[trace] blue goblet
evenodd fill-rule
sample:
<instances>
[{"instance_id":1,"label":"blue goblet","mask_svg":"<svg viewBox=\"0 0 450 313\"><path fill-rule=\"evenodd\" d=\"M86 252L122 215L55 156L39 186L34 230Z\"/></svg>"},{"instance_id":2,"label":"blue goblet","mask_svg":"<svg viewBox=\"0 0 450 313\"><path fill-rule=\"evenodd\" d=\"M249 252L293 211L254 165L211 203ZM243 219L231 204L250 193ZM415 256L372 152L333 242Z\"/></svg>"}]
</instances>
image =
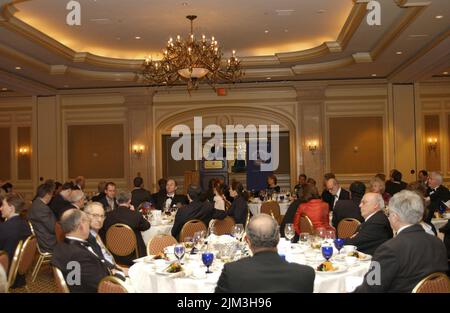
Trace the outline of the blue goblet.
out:
<instances>
[{"instance_id":1,"label":"blue goblet","mask_svg":"<svg viewBox=\"0 0 450 313\"><path fill-rule=\"evenodd\" d=\"M338 251L339 254L341 252L339 251L343 248L344 244L344 240L340 238L336 238L334 241L334 244L336 248Z\"/></svg>"},{"instance_id":2,"label":"blue goblet","mask_svg":"<svg viewBox=\"0 0 450 313\"><path fill-rule=\"evenodd\" d=\"M322 254L324 258L328 261L331 257L333 253L333 248L330 244L330 246L322 246Z\"/></svg>"},{"instance_id":3,"label":"blue goblet","mask_svg":"<svg viewBox=\"0 0 450 313\"><path fill-rule=\"evenodd\" d=\"M209 268L212 264L214 259L214 254L210 252L204 252L202 255L202 259L203 263L207 268L206 274L211 273L212 273L209 269Z\"/></svg>"}]
</instances>

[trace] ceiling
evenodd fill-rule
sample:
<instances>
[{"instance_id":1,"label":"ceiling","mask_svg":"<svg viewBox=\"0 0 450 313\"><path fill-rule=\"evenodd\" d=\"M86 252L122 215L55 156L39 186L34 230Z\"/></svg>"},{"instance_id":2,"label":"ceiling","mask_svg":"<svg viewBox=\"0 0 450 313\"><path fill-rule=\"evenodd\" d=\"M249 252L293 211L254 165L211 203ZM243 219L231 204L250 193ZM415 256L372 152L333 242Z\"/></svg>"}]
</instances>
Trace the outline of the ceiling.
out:
<instances>
[{"instance_id":1,"label":"ceiling","mask_svg":"<svg viewBox=\"0 0 450 313\"><path fill-rule=\"evenodd\" d=\"M245 82L363 79L384 79L396 83L430 80L450 82L450 0L381 0L381 25L369 26L366 20L368 0L248 0L244 1L230 0L175 0L155 1L133 0L79 0L81 7L81 26L68 26L66 22L68 0L0 0L0 89L5 88L16 92L0 92L0 96L21 92L25 94L56 94L59 90L87 88L145 86L139 72L146 55L157 57L169 38L179 34L185 37L189 30L189 23L184 17L189 14L199 15L193 28L196 35L216 36L226 55L235 48L245 68Z\"/></svg>"}]
</instances>

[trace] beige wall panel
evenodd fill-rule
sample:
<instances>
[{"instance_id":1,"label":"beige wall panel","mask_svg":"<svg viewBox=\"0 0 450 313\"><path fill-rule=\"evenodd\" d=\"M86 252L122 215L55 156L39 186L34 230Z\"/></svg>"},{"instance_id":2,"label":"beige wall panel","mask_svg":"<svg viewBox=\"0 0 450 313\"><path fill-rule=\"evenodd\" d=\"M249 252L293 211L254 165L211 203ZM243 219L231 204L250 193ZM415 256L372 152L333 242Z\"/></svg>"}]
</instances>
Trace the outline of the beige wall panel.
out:
<instances>
[{"instance_id":1,"label":"beige wall panel","mask_svg":"<svg viewBox=\"0 0 450 313\"><path fill-rule=\"evenodd\" d=\"M58 146L57 141L57 104L56 97L39 97L37 101L37 145L33 150L37 150L38 166L38 176L40 181L43 181L47 179L53 179L57 178L57 150Z\"/></svg>"},{"instance_id":2,"label":"beige wall panel","mask_svg":"<svg viewBox=\"0 0 450 313\"><path fill-rule=\"evenodd\" d=\"M10 180L11 178L11 144L10 131L11 131L9 127L1 127L0 130L0 141L1 145L0 160L0 180Z\"/></svg>"}]
</instances>

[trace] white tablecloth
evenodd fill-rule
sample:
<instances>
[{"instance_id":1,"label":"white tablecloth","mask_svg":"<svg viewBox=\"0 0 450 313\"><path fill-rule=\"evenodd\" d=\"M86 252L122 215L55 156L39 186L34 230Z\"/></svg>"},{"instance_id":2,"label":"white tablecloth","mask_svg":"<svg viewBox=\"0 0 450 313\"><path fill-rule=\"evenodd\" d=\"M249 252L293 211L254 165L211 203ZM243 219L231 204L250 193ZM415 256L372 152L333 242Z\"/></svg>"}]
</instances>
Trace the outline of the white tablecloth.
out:
<instances>
[{"instance_id":1,"label":"white tablecloth","mask_svg":"<svg viewBox=\"0 0 450 313\"><path fill-rule=\"evenodd\" d=\"M260 211L262 203L249 203L248 206L253 215L256 215L260 213ZM281 215L285 215L290 204L290 202L278 202L278 203L280 207L280 213Z\"/></svg>"},{"instance_id":2,"label":"white tablecloth","mask_svg":"<svg viewBox=\"0 0 450 313\"><path fill-rule=\"evenodd\" d=\"M165 234L170 235L173 225L173 223L168 224L162 225L163 224L155 225L151 225L150 229L146 231L141 232L145 244L147 245L150 240L154 237L158 235Z\"/></svg>"},{"instance_id":3,"label":"white tablecloth","mask_svg":"<svg viewBox=\"0 0 450 313\"><path fill-rule=\"evenodd\" d=\"M444 234L439 232L439 229L444 226L446 225L449 220L448 218L433 218L432 221L431 221L434 226L435 227L438 234L438 237L443 240L444 238Z\"/></svg>"}]
</instances>

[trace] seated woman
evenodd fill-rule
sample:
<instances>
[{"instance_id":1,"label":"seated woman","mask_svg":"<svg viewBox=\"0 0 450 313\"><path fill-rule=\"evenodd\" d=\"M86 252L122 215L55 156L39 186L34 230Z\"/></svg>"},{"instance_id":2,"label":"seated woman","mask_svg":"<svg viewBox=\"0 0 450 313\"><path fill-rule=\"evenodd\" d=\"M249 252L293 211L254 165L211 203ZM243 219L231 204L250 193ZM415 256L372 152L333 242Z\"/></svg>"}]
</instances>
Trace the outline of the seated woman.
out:
<instances>
[{"instance_id":1,"label":"seated woman","mask_svg":"<svg viewBox=\"0 0 450 313\"><path fill-rule=\"evenodd\" d=\"M267 191L269 195L273 193L278 193L280 192L280 188L277 184L277 177L273 174L267 177Z\"/></svg>"},{"instance_id":2,"label":"seated woman","mask_svg":"<svg viewBox=\"0 0 450 313\"><path fill-rule=\"evenodd\" d=\"M248 197L247 193L244 189L243 185L239 182L233 180L230 190L230 194L234 199L232 203L231 208L227 211L227 215L234 218L236 224L241 224L245 227L247 221L248 213L249 215L248 202L247 204Z\"/></svg>"},{"instance_id":3,"label":"seated woman","mask_svg":"<svg viewBox=\"0 0 450 313\"><path fill-rule=\"evenodd\" d=\"M369 185L369 192L377 193L381 194L386 206L389 202L389 198L390 200L391 196L389 193L385 192L385 183L383 180L376 176L375 176L370 180Z\"/></svg>"},{"instance_id":4,"label":"seated woman","mask_svg":"<svg viewBox=\"0 0 450 313\"><path fill-rule=\"evenodd\" d=\"M225 211L226 207L226 205L223 190L224 187L221 181L219 180L215 180L213 187L214 195L214 199L213 197L214 203L214 207L215 209Z\"/></svg>"},{"instance_id":5,"label":"seated woman","mask_svg":"<svg viewBox=\"0 0 450 313\"><path fill-rule=\"evenodd\" d=\"M327 203L321 200L317 188L314 186L308 184L304 186L303 191L301 197L305 203L301 203L298 207L297 211L294 218L294 227L298 236L302 231L299 225L300 218L302 214L305 214L311 221L313 225L314 229L322 228L329 229L335 229L330 226L329 219L329 208Z\"/></svg>"}]
</instances>

